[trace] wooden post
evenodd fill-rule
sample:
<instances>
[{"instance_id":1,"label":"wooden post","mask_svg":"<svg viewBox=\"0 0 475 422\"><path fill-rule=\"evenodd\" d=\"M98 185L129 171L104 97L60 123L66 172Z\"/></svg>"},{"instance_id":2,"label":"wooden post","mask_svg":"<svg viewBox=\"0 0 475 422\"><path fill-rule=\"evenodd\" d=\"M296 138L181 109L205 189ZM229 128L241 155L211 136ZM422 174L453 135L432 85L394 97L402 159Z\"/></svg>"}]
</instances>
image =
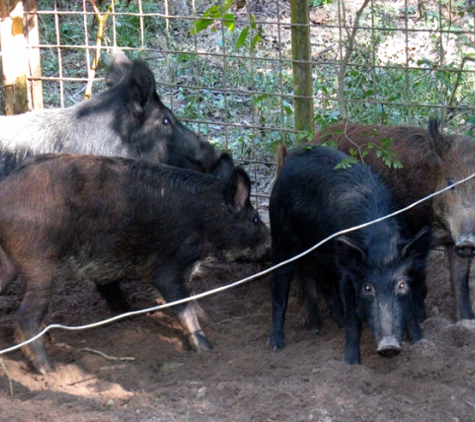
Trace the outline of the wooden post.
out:
<instances>
[{"instance_id":1,"label":"wooden post","mask_svg":"<svg viewBox=\"0 0 475 422\"><path fill-rule=\"evenodd\" d=\"M30 110L43 107L41 80L37 79L41 76L39 47L34 47L39 44L38 23L36 13L36 0L0 0L0 27L3 75L3 82L5 89L6 115L17 114ZM33 47L29 47L30 43Z\"/></svg>"},{"instance_id":2,"label":"wooden post","mask_svg":"<svg viewBox=\"0 0 475 422\"><path fill-rule=\"evenodd\" d=\"M313 114L312 81L310 57L309 5L307 0L291 0L291 28L293 71L294 95L295 129L301 131L313 131Z\"/></svg>"}]
</instances>

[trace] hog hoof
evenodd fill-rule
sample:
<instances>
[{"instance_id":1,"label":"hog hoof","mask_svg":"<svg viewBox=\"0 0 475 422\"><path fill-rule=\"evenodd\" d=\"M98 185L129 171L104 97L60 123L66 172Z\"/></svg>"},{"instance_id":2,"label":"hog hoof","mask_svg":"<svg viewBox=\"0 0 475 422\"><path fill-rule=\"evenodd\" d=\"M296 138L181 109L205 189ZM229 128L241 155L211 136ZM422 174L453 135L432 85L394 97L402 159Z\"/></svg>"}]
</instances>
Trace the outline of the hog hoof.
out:
<instances>
[{"instance_id":1,"label":"hog hoof","mask_svg":"<svg viewBox=\"0 0 475 422\"><path fill-rule=\"evenodd\" d=\"M275 337L271 335L268 340L267 345L267 347L269 347L273 349L274 350L281 349L284 347L284 343L283 339L279 339L273 338Z\"/></svg>"},{"instance_id":2,"label":"hog hoof","mask_svg":"<svg viewBox=\"0 0 475 422\"><path fill-rule=\"evenodd\" d=\"M344 359L347 364L353 365L357 365L361 364L360 357L358 353L353 353L351 354L345 355L345 359Z\"/></svg>"},{"instance_id":3,"label":"hog hoof","mask_svg":"<svg viewBox=\"0 0 475 422\"><path fill-rule=\"evenodd\" d=\"M191 345L191 346L195 352L199 353L204 350L210 350L213 348L212 346L207 339L202 330L199 330L189 335L189 341Z\"/></svg>"},{"instance_id":4,"label":"hog hoof","mask_svg":"<svg viewBox=\"0 0 475 422\"><path fill-rule=\"evenodd\" d=\"M55 372L55 366L48 360L50 359L47 359L40 363L38 362L34 362L34 364L35 366L42 375L46 375L48 373Z\"/></svg>"}]
</instances>

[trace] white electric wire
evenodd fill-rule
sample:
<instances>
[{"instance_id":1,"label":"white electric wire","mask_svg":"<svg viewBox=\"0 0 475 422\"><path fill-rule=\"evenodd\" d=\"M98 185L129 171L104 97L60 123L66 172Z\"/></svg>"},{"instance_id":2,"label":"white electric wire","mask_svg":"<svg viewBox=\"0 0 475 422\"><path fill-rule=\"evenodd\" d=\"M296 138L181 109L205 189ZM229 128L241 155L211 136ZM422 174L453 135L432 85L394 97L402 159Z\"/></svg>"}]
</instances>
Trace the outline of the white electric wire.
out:
<instances>
[{"instance_id":1,"label":"white electric wire","mask_svg":"<svg viewBox=\"0 0 475 422\"><path fill-rule=\"evenodd\" d=\"M35 336L21 343L6 349L0 351L0 355L5 354L18 349L38 339L51 329L56 328L72 331L83 330L93 328L132 316L159 310L198 299L227 290L252 280L268 274L272 271L285 265L301 258L335 237L354 231L393 217L410 209L425 201L457 186L475 177L475 172L469 176L445 188L435 192L419 200L404 208L390 214L366 223L337 232L326 238L307 250L287 260L273 266L265 270L232 283L192 296L176 301L148 308L142 310L129 312L104 320L95 323L78 326L67 326L59 324L52 324L46 327Z\"/></svg>"}]
</instances>

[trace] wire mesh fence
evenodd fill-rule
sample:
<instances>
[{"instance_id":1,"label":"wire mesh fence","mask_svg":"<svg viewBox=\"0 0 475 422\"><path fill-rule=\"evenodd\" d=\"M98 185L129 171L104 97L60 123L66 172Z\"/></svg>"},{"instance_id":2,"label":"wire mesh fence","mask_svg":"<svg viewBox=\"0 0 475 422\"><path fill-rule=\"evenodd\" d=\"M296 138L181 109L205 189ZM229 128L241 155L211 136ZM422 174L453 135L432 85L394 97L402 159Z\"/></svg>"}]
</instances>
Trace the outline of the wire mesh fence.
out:
<instances>
[{"instance_id":1,"label":"wire mesh fence","mask_svg":"<svg viewBox=\"0 0 475 422\"><path fill-rule=\"evenodd\" d=\"M300 136L294 131L294 118L290 2L286 0L153 0L109 1L73 0L69 1L37 0L44 102L46 107L66 107L83 100L97 48L102 52L92 93L106 89L103 80L108 51L117 45L129 56L145 58L155 73L158 93L180 119L220 148L231 152L236 160L246 165L255 181L255 195L266 198L272 176L275 147L278 143L295 144ZM427 1L417 0L309 0L314 125L316 129L347 117L353 122L389 124L407 123L424 126L429 116L438 115L451 130L472 134L474 126L474 77L475 16L472 1L438 0Z\"/></svg>"}]
</instances>

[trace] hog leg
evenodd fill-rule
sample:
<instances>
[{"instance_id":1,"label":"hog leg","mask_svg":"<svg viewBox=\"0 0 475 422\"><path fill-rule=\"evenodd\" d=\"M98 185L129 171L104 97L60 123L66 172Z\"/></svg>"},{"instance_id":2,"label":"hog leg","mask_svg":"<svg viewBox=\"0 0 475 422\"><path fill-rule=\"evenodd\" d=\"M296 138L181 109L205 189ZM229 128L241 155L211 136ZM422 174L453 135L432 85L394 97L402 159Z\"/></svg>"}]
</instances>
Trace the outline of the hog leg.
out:
<instances>
[{"instance_id":1,"label":"hog leg","mask_svg":"<svg viewBox=\"0 0 475 422\"><path fill-rule=\"evenodd\" d=\"M350 281L342 280L342 286L343 296L345 304L346 314L346 322L345 320L346 334L345 350L344 354L345 360L348 364L360 364L361 359L360 356L360 345L362 330L362 323L360 318L357 313L357 304L354 289Z\"/></svg>"},{"instance_id":2,"label":"hog leg","mask_svg":"<svg viewBox=\"0 0 475 422\"><path fill-rule=\"evenodd\" d=\"M425 299L427 295L426 275L425 270L418 272L415 278L415 283L413 287L413 294L415 310L415 314L416 318L419 323L423 322L427 317L425 306Z\"/></svg>"},{"instance_id":3,"label":"hog leg","mask_svg":"<svg viewBox=\"0 0 475 422\"><path fill-rule=\"evenodd\" d=\"M47 311L51 298L52 274L42 273L34 276L30 275L24 277L26 281L26 292L17 313L19 330L19 336L18 340L23 341L28 339L39 333L43 319ZM25 346L22 349L26 356L31 359L34 366L43 374L54 371L56 369L49 359L45 348L43 338L41 337ZM39 268L48 264L42 263L37 263Z\"/></svg>"},{"instance_id":4,"label":"hog leg","mask_svg":"<svg viewBox=\"0 0 475 422\"><path fill-rule=\"evenodd\" d=\"M345 323L344 318L344 311L339 289L338 283L336 278L326 272L323 268L317 267L313 264L307 265L299 265L299 273L302 283L302 289L304 293L305 303L308 314L308 324L311 329L318 330L323 324L320 315L317 299L317 286L321 292L331 312L332 319L339 327L343 327Z\"/></svg>"},{"instance_id":5,"label":"hog leg","mask_svg":"<svg viewBox=\"0 0 475 422\"><path fill-rule=\"evenodd\" d=\"M296 263L295 261L274 270L272 278L272 323L268 342L268 346L276 349L284 347L284 330L285 314L287 306L291 281L296 269ZM274 263L279 262L283 262L285 259L273 259ZM275 250L273 253L275 258Z\"/></svg>"},{"instance_id":6,"label":"hog leg","mask_svg":"<svg viewBox=\"0 0 475 422\"><path fill-rule=\"evenodd\" d=\"M321 281L319 281L319 285L321 289L326 302L331 312L332 320L336 323L338 327L345 327L345 313L340 293L340 290L337 276L332 276L328 274L322 272L323 275Z\"/></svg>"},{"instance_id":7,"label":"hog leg","mask_svg":"<svg viewBox=\"0 0 475 422\"><path fill-rule=\"evenodd\" d=\"M213 349L211 345L207 339L200 326L196 312L196 305L191 301L171 307L177 315L182 325L188 333L188 339L192 348L196 352ZM185 271L169 268L164 271L161 267L160 270L155 271L153 278L155 286L157 287L166 302L172 302L186 298L190 296L185 284L184 277Z\"/></svg>"},{"instance_id":8,"label":"hog leg","mask_svg":"<svg viewBox=\"0 0 475 422\"><path fill-rule=\"evenodd\" d=\"M323 324L320 314L317 297L317 293L316 286L317 288L315 269L313 265L309 262L308 263L302 260L298 265L298 272L301 289L302 300L298 301L304 303L307 317L304 319L305 323L313 332L317 333Z\"/></svg>"},{"instance_id":9,"label":"hog leg","mask_svg":"<svg viewBox=\"0 0 475 422\"><path fill-rule=\"evenodd\" d=\"M197 352L204 350L208 350L212 349L212 346L207 339L200 326L196 312L194 304L191 302L189 302L184 305L178 305L174 308L183 326L188 330L189 334L188 339L193 349Z\"/></svg>"},{"instance_id":10,"label":"hog leg","mask_svg":"<svg viewBox=\"0 0 475 422\"><path fill-rule=\"evenodd\" d=\"M406 330L408 338L411 343L415 343L420 340L422 339L422 332L416 316L413 313L408 319L406 323Z\"/></svg>"},{"instance_id":11,"label":"hog leg","mask_svg":"<svg viewBox=\"0 0 475 422\"><path fill-rule=\"evenodd\" d=\"M451 281L456 302L457 310L457 321L464 319L475 319L475 315L471 305L469 289L469 277L471 258L464 258L459 256L455 251L455 245L451 243L448 247L448 251Z\"/></svg>"}]
</instances>

